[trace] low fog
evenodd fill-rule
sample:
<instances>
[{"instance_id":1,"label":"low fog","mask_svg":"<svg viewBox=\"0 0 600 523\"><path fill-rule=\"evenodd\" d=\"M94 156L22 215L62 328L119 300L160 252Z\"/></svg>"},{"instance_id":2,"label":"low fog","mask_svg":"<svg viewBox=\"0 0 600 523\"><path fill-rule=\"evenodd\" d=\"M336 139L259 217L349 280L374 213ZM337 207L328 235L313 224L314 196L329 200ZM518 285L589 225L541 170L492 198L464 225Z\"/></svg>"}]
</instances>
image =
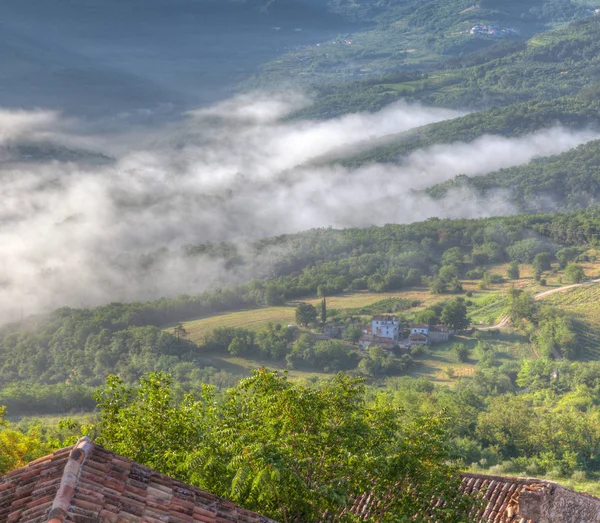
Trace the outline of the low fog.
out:
<instances>
[{"instance_id":1,"label":"low fog","mask_svg":"<svg viewBox=\"0 0 600 523\"><path fill-rule=\"evenodd\" d=\"M0 313L6 321L61 306L83 306L200 292L218 285L232 285L269 270L269 252L261 260L248 256L244 267L229 271L219 259L191 259L176 255L183 245L225 241L237 243L241 249L254 239L326 226L337 228L414 222L431 217L479 217L513 212L500 192L484 200L463 194L449 194L442 202L414 192L461 174L478 175L527 162L534 157L560 153L598 136L590 132L572 132L556 127L519 139L485 136L472 142L436 146L412 153L397 165L376 164L352 170L335 165L311 165L312 160L419 126L459 116L457 112L398 103L374 114L356 114L324 122L284 120L286 115L309 103L303 96L289 93L282 95L246 95L186 114L183 122L144 133L119 134L110 140L86 133L84 123L50 112L0 111L0 191L3 197L0 207ZM114 159L101 165L86 161L37 161L35 156L17 160L8 153L24 141L32 145L52 143L69 149L88 149ZM154 262L145 264L143 255L163 248L170 250L154 257Z\"/></svg>"}]
</instances>

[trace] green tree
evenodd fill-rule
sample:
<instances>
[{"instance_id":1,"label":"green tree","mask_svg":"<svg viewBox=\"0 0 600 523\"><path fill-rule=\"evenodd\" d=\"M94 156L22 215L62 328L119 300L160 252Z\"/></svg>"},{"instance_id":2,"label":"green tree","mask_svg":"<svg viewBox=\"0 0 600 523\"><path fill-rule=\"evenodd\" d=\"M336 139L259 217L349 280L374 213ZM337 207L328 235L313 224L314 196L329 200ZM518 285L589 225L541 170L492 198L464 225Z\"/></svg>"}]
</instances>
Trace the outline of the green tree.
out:
<instances>
[{"instance_id":1,"label":"green tree","mask_svg":"<svg viewBox=\"0 0 600 523\"><path fill-rule=\"evenodd\" d=\"M321 303L321 324L324 326L327 320L327 311L326 298L324 297Z\"/></svg>"},{"instance_id":2,"label":"green tree","mask_svg":"<svg viewBox=\"0 0 600 523\"><path fill-rule=\"evenodd\" d=\"M247 348L244 339L240 337L236 336L231 342L228 347L228 351L231 355L236 356L242 355L246 352Z\"/></svg>"},{"instance_id":3,"label":"green tree","mask_svg":"<svg viewBox=\"0 0 600 523\"><path fill-rule=\"evenodd\" d=\"M465 328L469 325L469 321L467 317L467 308L464 299L460 298L456 298L448 301L444 306L440 318L441 322L454 330L461 330Z\"/></svg>"},{"instance_id":4,"label":"green tree","mask_svg":"<svg viewBox=\"0 0 600 523\"><path fill-rule=\"evenodd\" d=\"M163 373L151 374L140 379L139 387L128 387L120 377L109 376L105 387L94 396L101 412L100 419L100 433L97 441L114 451L169 475L178 476L180 467L185 462L187 453L198 443L199 435L206 433L206 424L211 415L207 404L194 401L191 396L186 396L182 403L177 404L174 398L171 376Z\"/></svg>"},{"instance_id":5,"label":"green tree","mask_svg":"<svg viewBox=\"0 0 600 523\"><path fill-rule=\"evenodd\" d=\"M518 262L517 262L513 260L509 264L507 271L507 278L511 280L516 280L520 279L520 272Z\"/></svg>"},{"instance_id":6,"label":"green tree","mask_svg":"<svg viewBox=\"0 0 600 523\"><path fill-rule=\"evenodd\" d=\"M362 335L362 330L360 326L356 325L350 325L345 329L343 337L346 341L350 341L354 344L358 343Z\"/></svg>"},{"instance_id":7,"label":"green tree","mask_svg":"<svg viewBox=\"0 0 600 523\"><path fill-rule=\"evenodd\" d=\"M0 474L4 474L16 468L23 467L31 461L50 453L53 449L49 443L41 442L38 427L34 427L26 433L24 433L14 428L5 420L6 410L5 406L0 406Z\"/></svg>"},{"instance_id":8,"label":"green tree","mask_svg":"<svg viewBox=\"0 0 600 523\"><path fill-rule=\"evenodd\" d=\"M297 323L303 326L307 326L311 324L316 323L318 316L316 308L312 305L308 303L303 302L298 305L295 312L295 317Z\"/></svg>"},{"instance_id":9,"label":"green tree","mask_svg":"<svg viewBox=\"0 0 600 523\"><path fill-rule=\"evenodd\" d=\"M582 266L574 263L569 263L565 269L565 276L569 282L574 283L580 283L584 280L586 276L584 270Z\"/></svg>"},{"instance_id":10,"label":"green tree","mask_svg":"<svg viewBox=\"0 0 600 523\"><path fill-rule=\"evenodd\" d=\"M267 306L273 306L282 305L284 302L282 295L277 286L273 284L268 284L265 289L265 301Z\"/></svg>"},{"instance_id":11,"label":"green tree","mask_svg":"<svg viewBox=\"0 0 600 523\"><path fill-rule=\"evenodd\" d=\"M458 268L454 265L445 265L440 268L438 275L440 280L445 284L447 284L454 279L458 277L459 273Z\"/></svg>"},{"instance_id":12,"label":"green tree","mask_svg":"<svg viewBox=\"0 0 600 523\"><path fill-rule=\"evenodd\" d=\"M575 260L579 254L579 249L571 247L566 248L562 249L557 252L556 257L558 261L560 269L564 269L568 263Z\"/></svg>"},{"instance_id":13,"label":"green tree","mask_svg":"<svg viewBox=\"0 0 600 523\"><path fill-rule=\"evenodd\" d=\"M188 396L180 404L174 401L169 377L159 374L143 378L139 389L126 387L118 378L111 378L98 397L101 421L98 442L114 451L282 522L317 521L326 513L338 516L349 509L357 492L369 492L373 500L386 500L382 503L374 502L368 521L391 522L425 518L441 522L467 521L473 502L461 493L459 475L448 459L448 437L443 425L448 421L436 416L408 417L382 397L374 403L368 402L362 381L339 375L318 389L291 383L285 376L262 369L227 392L222 401L216 401L212 391L206 387L199 402ZM444 499L443 507L432 504L431 499Z\"/></svg>"},{"instance_id":14,"label":"green tree","mask_svg":"<svg viewBox=\"0 0 600 523\"><path fill-rule=\"evenodd\" d=\"M453 265L459 268L463 261L463 256L460 247L454 247L445 251L442 256L442 263L445 265Z\"/></svg>"},{"instance_id":15,"label":"green tree","mask_svg":"<svg viewBox=\"0 0 600 523\"><path fill-rule=\"evenodd\" d=\"M174 334L178 340L184 338L188 337L188 332L181 323L177 323L173 329Z\"/></svg>"},{"instance_id":16,"label":"green tree","mask_svg":"<svg viewBox=\"0 0 600 523\"><path fill-rule=\"evenodd\" d=\"M463 363L467 361L470 354L470 350L468 346L463 343L456 343L452 345L451 349L455 357L457 362Z\"/></svg>"},{"instance_id":17,"label":"green tree","mask_svg":"<svg viewBox=\"0 0 600 523\"><path fill-rule=\"evenodd\" d=\"M440 322L439 314L434 310L430 309L426 309L416 314L415 319L415 323L420 324L431 325L435 325Z\"/></svg>"},{"instance_id":18,"label":"green tree","mask_svg":"<svg viewBox=\"0 0 600 523\"><path fill-rule=\"evenodd\" d=\"M545 271L551 270L551 262L552 258L549 252L543 252L535 255L532 265L533 270L536 274L540 274Z\"/></svg>"},{"instance_id":19,"label":"green tree","mask_svg":"<svg viewBox=\"0 0 600 523\"><path fill-rule=\"evenodd\" d=\"M510 289L508 293L509 311L509 315L514 324L518 324L522 319L533 320L537 311L536 303L533 297L529 294L517 289Z\"/></svg>"},{"instance_id":20,"label":"green tree","mask_svg":"<svg viewBox=\"0 0 600 523\"><path fill-rule=\"evenodd\" d=\"M428 283L428 285L429 289L432 294L443 294L446 290L446 285L442 279L438 277L434 277L436 278L431 278Z\"/></svg>"}]
</instances>

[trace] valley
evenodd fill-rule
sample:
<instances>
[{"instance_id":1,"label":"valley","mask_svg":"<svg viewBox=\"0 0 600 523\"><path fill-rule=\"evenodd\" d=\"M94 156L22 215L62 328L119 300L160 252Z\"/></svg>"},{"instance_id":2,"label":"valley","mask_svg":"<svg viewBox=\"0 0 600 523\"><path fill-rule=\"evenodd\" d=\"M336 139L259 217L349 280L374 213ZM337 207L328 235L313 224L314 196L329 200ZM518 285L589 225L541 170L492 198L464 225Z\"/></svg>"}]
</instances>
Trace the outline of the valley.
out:
<instances>
[{"instance_id":1,"label":"valley","mask_svg":"<svg viewBox=\"0 0 600 523\"><path fill-rule=\"evenodd\" d=\"M471 523L475 500L462 497L461 474L533 478L600 496L600 13L600 0L85 0L6 0L1 6L0 50L6 58L0 85L0 475L87 437L112 452L277 521L351 521L359 494L378 500L379 513L363 513L363 521L429 521Z\"/></svg>"}]
</instances>

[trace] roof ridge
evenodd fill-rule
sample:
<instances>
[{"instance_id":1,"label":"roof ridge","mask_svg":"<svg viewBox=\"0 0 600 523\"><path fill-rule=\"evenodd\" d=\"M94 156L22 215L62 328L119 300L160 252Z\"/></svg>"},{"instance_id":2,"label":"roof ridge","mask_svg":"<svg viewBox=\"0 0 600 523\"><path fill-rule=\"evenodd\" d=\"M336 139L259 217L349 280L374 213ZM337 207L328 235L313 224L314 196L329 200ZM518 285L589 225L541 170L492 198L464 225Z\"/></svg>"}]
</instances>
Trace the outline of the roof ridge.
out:
<instances>
[{"instance_id":1,"label":"roof ridge","mask_svg":"<svg viewBox=\"0 0 600 523\"><path fill-rule=\"evenodd\" d=\"M557 482L552 480L537 478L517 476L501 475L493 475L476 473L464 472L459 475L464 478L484 479L498 481L503 481L522 484L546 484L556 486L562 486ZM567 486L562 488L568 488Z\"/></svg>"},{"instance_id":2,"label":"roof ridge","mask_svg":"<svg viewBox=\"0 0 600 523\"><path fill-rule=\"evenodd\" d=\"M48 515L47 523L64 523L74 495L80 476L81 471L83 464L88 456L94 450L94 445L88 437L82 437L72 449L64 469L61 480L60 485Z\"/></svg>"}]
</instances>

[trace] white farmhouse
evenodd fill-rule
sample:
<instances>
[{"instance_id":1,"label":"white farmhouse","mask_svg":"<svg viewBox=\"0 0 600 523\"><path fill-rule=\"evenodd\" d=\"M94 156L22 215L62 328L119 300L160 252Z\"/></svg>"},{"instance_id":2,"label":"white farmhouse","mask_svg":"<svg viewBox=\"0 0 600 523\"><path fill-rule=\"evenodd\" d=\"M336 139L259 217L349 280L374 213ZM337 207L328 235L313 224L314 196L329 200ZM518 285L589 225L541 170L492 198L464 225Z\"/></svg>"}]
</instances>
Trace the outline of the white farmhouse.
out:
<instances>
[{"instance_id":1,"label":"white farmhouse","mask_svg":"<svg viewBox=\"0 0 600 523\"><path fill-rule=\"evenodd\" d=\"M427 336L429 335L429 331L430 329L429 325L423 324L416 324L412 326L411 330L411 334L423 334Z\"/></svg>"},{"instance_id":2,"label":"white farmhouse","mask_svg":"<svg viewBox=\"0 0 600 523\"><path fill-rule=\"evenodd\" d=\"M399 338L400 328L400 323L396 316L385 316L381 315L379 316L374 316L372 320L372 335L381 338L385 338L393 340L397 340Z\"/></svg>"}]
</instances>

